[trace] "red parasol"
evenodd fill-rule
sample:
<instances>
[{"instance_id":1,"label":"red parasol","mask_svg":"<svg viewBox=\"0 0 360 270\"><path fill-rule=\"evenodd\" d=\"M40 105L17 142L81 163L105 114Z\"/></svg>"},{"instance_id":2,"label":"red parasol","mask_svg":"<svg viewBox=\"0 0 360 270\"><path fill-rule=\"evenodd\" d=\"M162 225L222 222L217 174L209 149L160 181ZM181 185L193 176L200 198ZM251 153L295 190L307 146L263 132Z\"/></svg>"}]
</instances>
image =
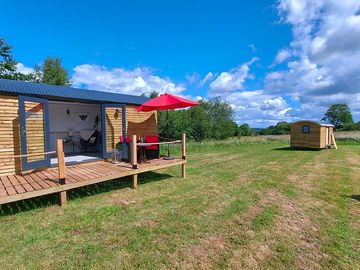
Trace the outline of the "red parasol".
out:
<instances>
[{"instance_id":1,"label":"red parasol","mask_svg":"<svg viewBox=\"0 0 360 270\"><path fill-rule=\"evenodd\" d=\"M171 109L176 109L190 107L199 105L199 103L180 97L168 94L163 94L161 95L148 101L141 105L135 108L139 111L147 112L155 110L167 110L166 129L168 130L169 125L168 116L168 110ZM169 144L168 145L168 155L167 159L173 159L170 155L170 151Z\"/></svg>"},{"instance_id":2,"label":"red parasol","mask_svg":"<svg viewBox=\"0 0 360 270\"><path fill-rule=\"evenodd\" d=\"M161 95L148 101L141 105L135 108L139 111L148 112L148 111L157 110L163 110L176 109L190 107L199 105L199 103L180 97L168 94L163 94Z\"/></svg>"}]
</instances>

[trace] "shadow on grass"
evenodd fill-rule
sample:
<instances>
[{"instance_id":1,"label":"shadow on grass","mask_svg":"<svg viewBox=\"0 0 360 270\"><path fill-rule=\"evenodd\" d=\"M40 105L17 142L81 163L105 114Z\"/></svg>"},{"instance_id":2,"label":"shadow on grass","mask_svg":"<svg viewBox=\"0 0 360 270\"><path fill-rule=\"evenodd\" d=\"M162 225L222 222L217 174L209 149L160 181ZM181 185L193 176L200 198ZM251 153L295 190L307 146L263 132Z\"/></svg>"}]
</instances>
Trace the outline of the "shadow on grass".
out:
<instances>
[{"instance_id":1,"label":"shadow on grass","mask_svg":"<svg viewBox=\"0 0 360 270\"><path fill-rule=\"evenodd\" d=\"M280 148L275 148L271 150L282 151L319 151L320 149L303 148L288 147L278 147Z\"/></svg>"},{"instance_id":2,"label":"shadow on grass","mask_svg":"<svg viewBox=\"0 0 360 270\"><path fill-rule=\"evenodd\" d=\"M123 178L115 179L87 186L82 187L67 191L67 196L68 200L71 200L83 198L95 195L129 187L132 187L132 177L125 177ZM0 205L0 216L7 216L15 214L22 212L29 211L41 208L45 208L59 203L59 195L55 193L25 200L6 204L4 205ZM154 172L147 172L145 173L139 174L139 185L143 185L148 183L165 180L173 177L172 175Z\"/></svg>"},{"instance_id":3,"label":"shadow on grass","mask_svg":"<svg viewBox=\"0 0 360 270\"><path fill-rule=\"evenodd\" d=\"M360 195L352 195L348 196L348 197L358 201L360 202Z\"/></svg>"}]
</instances>

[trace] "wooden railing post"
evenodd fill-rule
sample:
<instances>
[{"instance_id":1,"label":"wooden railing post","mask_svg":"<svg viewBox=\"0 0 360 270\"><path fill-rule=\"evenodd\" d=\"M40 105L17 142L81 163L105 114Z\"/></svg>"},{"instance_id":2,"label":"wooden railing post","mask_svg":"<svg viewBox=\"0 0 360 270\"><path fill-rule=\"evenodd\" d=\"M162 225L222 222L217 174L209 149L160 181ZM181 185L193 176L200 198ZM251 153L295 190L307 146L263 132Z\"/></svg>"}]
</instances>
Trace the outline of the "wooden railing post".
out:
<instances>
[{"instance_id":1,"label":"wooden railing post","mask_svg":"<svg viewBox=\"0 0 360 270\"><path fill-rule=\"evenodd\" d=\"M132 135L131 152L131 162L133 170L138 168L137 163L137 140L136 135ZM138 174L134 174L133 176L132 174L133 184L133 189L137 189L138 179Z\"/></svg>"},{"instance_id":2,"label":"wooden railing post","mask_svg":"<svg viewBox=\"0 0 360 270\"><path fill-rule=\"evenodd\" d=\"M62 139L58 139L57 142L57 149L58 167L58 171L59 183L62 185L66 184L65 183L66 172L65 171L65 158L63 148L63 143ZM67 204L67 196L66 191L61 191L60 194L60 205L65 208Z\"/></svg>"},{"instance_id":3,"label":"wooden railing post","mask_svg":"<svg viewBox=\"0 0 360 270\"><path fill-rule=\"evenodd\" d=\"M133 168L136 169L137 169L137 146L136 135L132 135L131 150L131 163Z\"/></svg>"},{"instance_id":4,"label":"wooden railing post","mask_svg":"<svg viewBox=\"0 0 360 270\"><path fill-rule=\"evenodd\" d=\"M182 158L185 162L186 158L186 135L184 132L182 135ZM183 163L182 166L182 178L186 178L186 163Z\"/></svg>"}]
</instances>

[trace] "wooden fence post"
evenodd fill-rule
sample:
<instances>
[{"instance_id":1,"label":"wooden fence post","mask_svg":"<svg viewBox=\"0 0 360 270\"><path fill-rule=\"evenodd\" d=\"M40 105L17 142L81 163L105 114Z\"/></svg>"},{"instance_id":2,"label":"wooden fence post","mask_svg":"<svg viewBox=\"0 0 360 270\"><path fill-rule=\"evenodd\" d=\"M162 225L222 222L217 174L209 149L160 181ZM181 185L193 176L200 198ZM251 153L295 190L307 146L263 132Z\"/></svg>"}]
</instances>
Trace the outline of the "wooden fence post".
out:
<instances>
[{"instance_id":1,"label":"wooden fence post","mask_svg":"<svg viewBox=\"0 0 360 270\"><path fill-rule=\"evenodd\" d=\"M66 184L65 183L66 172L65 171L65 158L63 150L63 143L62 139L58 139L57 142L57 149L58 167L58 171L59 183L62 185ZM60 194L60 203L61 207L65 208L67 205L67 195L66 191L61 191Z\"/></svg>"},{"instance_id":2,"label":"wooden fence post","mask_svg":"<svg viewBox=\"0 0 360 270\"><path fill-rule=\"evenodd\" d=\"M131 152L131 162L133 170L138 168L137 163L137 140L136 135L132 135ZM133 176L132 174L133 184L133 189L137 190L138 178L138 174L134 174Z\"/></svg>"},{"instance_id":3,"label":"wooden fence post","mask_svg":"<svg viewBox=\"0 0 360 270\"><path fill-rule=\"evenodd\" d=\"M186 158L186 135L184 132L182 135L182 158L185 162ZM186 178L186 165L184 162L182 165L182 178Z\"/></svg>"}]
</instances>

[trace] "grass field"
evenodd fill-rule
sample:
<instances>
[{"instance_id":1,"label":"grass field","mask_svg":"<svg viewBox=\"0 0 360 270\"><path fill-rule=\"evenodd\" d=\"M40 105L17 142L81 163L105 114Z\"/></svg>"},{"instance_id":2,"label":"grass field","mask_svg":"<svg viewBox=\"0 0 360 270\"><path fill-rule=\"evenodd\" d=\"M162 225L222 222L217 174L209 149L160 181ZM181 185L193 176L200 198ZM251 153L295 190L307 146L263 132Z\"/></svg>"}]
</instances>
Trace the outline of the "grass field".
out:
<instances>
[{"instance_id":1,"label":"grass field","mask_svg":"<svg viewBox=\"0 0 360 270\"><path fill-rule=\"evenodd\" d=\"M189 144L187 179L180 179L180 167L142 175L138 191L130 190L130 180L116 181L78 190L71 193L67 209L62 209L55 204L57 197L52 196L2 207L0 221L0 265L2 269L227 269L360 269L360 145L339 145L339 150L307 151L294 151L287 148L288 142L275 139L252 141L234 139L224 142L211 142L199 144Z\"/></svg>"}]
</instances>

